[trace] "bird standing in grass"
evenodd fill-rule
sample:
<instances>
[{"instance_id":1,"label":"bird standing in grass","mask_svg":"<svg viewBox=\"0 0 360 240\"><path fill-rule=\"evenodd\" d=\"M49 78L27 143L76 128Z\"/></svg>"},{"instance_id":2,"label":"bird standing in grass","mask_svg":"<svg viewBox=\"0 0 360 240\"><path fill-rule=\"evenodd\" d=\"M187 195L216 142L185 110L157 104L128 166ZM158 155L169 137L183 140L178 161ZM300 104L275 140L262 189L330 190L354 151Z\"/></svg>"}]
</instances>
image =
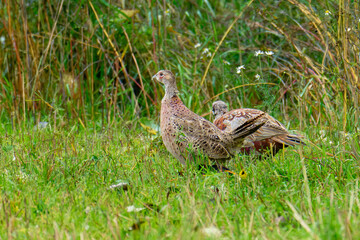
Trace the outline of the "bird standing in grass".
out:
<instances>
[{"instance_id":1,"label":"bird standing in grass","mask_svg":"<svg viewBox=\"0 0 360 240\"><path fill-rule=\"evenodd\" d=\"M289 133L287 129L278 121L276 119L260 110L244 108L242 109L237 109L229 111L225 102L221 101L217 101L213 103L212 111L215 118L214 123L218 128L227 132L230 132L240 126L245 122L261 114L265 114L266 124L245 139L245 146L241 150L242 153L248 154L252 151L259 155L270 154L275 155L280 150L289 146L299 145L305 143L301 140L301 136Z\"/></svg>"},{"instance_id":2,"label":"bird standing in grass","mask_svg":"<svg viewBox=\"0 0 360 240\"><path fill-rule=\"evenodd\" d=\"M244 140L247 136L253 133L266 123L263 120L264 113L261 113L246 121L232 131L228 132L222 131L209 121L201 117L190 110L184 105L178 95L175 77L171 71L167 70L160 70L153 78L165 85L165 95L162 100L161 105L161 109L160 124L162 137L164 144L169 152L183 164L186 165L187 161L191 162L194 161L193 154L203 153L204 155L217 162L229 159L243 146Z\"/></svg>"}]
</instances>

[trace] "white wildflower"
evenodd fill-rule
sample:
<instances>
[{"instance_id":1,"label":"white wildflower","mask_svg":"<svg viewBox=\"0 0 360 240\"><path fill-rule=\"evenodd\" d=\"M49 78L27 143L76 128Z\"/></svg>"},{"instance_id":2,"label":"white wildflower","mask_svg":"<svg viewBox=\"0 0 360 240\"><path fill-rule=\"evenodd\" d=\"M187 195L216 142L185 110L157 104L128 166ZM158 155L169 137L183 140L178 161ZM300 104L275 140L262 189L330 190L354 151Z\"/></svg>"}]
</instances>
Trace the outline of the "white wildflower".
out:
<instances>
[{"instance_id":1,"label":"white wildflower","mask_svg":"<svg viewBox=\"0 0 360 240\"><path fill-rule=\"evenodd\" d=\"M205 48L202 53L202 54L206 54L209 53L209 49L207 48Z\"/></svg>"},{"instance_id":2,"label":"white wildflower","mask_svg":"<svg viewBox=\"0 0 360 240\"><path fill-rule=\"evenodd\" d=\"M170 15L170 10L168 9L165 11L165 15L168 16Z\"/></svg>"},{"instance_id":3,"label":"white wildflower","mask_svg":"<svg viewBox=\"0 0 360 240\"><path fill-rule=\"evenodd\" d=\"M2 36L0 38L0 42L3 46L5 43L5 38L6 37Z\"/></svg>"},{"instance_id":4,"label":"white wildflower","mask_svg":"<svg viewBox=\"0 0 360 240\"><path fill-rule=\"evenodd\" d=\"M207 57L211 57L212 55L212 54L209 50L208 48L205 48L202 53L202 55L206 55Z\"/></svg>"},{"instance_id":5,"label":"white wildflower","mask_svg":"<svg viewBox=\"0 0 360 240\"><path fill-rule=\"evenodd\" d=\"M201 43L198 43L193 47L198 48L201 46Z\"/></svg>"},{"instance_id":6,"label":"white wildflower","mask_svg":"<svg viewBox=\"0 0 360 240\"><path fill-rule=\"evenodd\" d=\"M143 210L146 208L137 208L133 205L127 207L127 212L138 212Z\"/></svg>"},{"instance_id":7,"label":"white wildflower","mask_svg":"<svg viewBox=\"0 0 360 240\"><path fill-rule=\"evenodd\" d=\"M245 69L244 65L242 65L236 68L237 74L240 74L242 69Z\"/></svg>"},{"instance_id":8,"label":"white wildflower","mask_svg":"<svg viewBox=\"0 0 360 240\"><path fill-rule=\"evenodd\" d=\"M265 54L269 56L273 55L275 53L272 51L266 51Z\"/></svg>"},{"instance_id":9,"label":"white wildflower","mask_svg":"<svg viewBox=\"0 0 360 240\"><path fill-rule=\"evenodd\" d=\"M260 75L258 74L256 74L255 77L257 80L260 79Z\"/></svg>"},{"instance_id":10,"label":"white wildflower","mask_svg":"<svg viewBox=\"0 0 360 240\"><path fill-rule=\"evenodd\" d=\"M326 14L327 16L332 14L331 13L329 10L326 10L325 12L325 16Z\"/></svg>"},{"instance_id":11,"label":"white wildflower","mask_svg":"<svg viewBox=\"0 0 360 240\"><path fill-rule=\"evenodd\" d=\"M16 160L16 156L13 152L13 159L11 160L15 161Z\"/></svg>"},{"instance_id":12,"label":"white wildflower","mask_svg":"<svg viewBox=\"0 0 360 240\"><path fill-rule=\"evenodd\" d=\"M227 65L231 65L230 62L229 62L225 60L223 60L223 63Z\"/></svg>"},{"instance_id":13,"label":"white wildflower","mask_svg":"<svg viewBox=\"0 0 360 240\"><path fill-rule=\"evenodd\" d=\"M256 51L255 52L255 56L262 55L264 54L264 52L260 50Z\"/></svg>"},{"instance_id":14,"label":"white wildflower","mask_svg":"<svg viewBox=\"0 0 360 240\"><path fill-rule=\"evenodd\" d=\"M347 32L349 32L353 29L349 28L346 28L345 31Z\"/></svg>"}]
</instances>

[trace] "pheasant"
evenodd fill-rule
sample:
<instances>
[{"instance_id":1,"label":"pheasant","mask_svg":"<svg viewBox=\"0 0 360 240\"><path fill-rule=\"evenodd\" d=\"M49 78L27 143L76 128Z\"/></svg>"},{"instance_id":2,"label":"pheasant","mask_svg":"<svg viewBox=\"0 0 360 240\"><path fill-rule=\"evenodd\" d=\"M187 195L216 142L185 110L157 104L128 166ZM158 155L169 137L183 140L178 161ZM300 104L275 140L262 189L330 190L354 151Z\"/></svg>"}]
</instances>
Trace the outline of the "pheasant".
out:
<instances>
[{"instance_id":1,"label":"pheasant","mask_svg":"<svg viewBox=\"0 0 360 240\"><path fill-rule=\"evenodd\" d=\"M188 160L189 162L194 161L193 155L198 155L198 153L202 153L210 159L220 163L232 157L243 145L245 138L256 131L266 123L263 119L264 113L261 113L251 118L231 131L227 132L220 130L212 123L188 109L183 103L179 97L175 77L171 71L167 70L161 70L152 77L154 78L165 86L165 95L161 102L161 106L160 125L163 142L168 151L185 166Z\"/></svg>"},{"instance_id":2,"label":"pheasant","mask_svg":"<svg viewBox=\"0 0 360 240\"><path fill-rule=\"evenodd\" d=\"M245 108L232 110L228 112L228 109L226 103L222 101L215 101L212 106L212 112L215 118L214 123L218 128L227 132L230 132L240 126L245 122L261 114L265 114L266 124L245 139L245 146L241 150L242 153L249 154L253 151L260 155L271 153L273 156L280 150L287 147L302 144L306 144L301 140L301 136L289 133L287 129L276 119L260 110Z\"/></svg>"}]
</instances>

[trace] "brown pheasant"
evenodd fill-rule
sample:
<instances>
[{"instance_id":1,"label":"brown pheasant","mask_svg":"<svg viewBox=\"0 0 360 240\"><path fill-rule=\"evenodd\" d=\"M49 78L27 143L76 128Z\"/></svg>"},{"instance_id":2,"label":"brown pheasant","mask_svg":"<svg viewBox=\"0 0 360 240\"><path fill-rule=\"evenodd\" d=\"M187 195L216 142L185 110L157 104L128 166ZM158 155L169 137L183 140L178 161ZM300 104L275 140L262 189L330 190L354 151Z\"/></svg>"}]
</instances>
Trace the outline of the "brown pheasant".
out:
<instances>
[{"instance_id":1,"label":"brown pheasant","mask_svg":"<svg viewBox=\"0 0 360 240\"><path fill-rule=\"evenodd\" d=\"M245 139L245 146L241 150L242 153L249 154L253 151L260 155L272 153L274 155L280 150L289 146L299 145L305 143L301 140L301 136L289 133L287 129L278 121L276 119L260 110L244 108L245 109L237 109L229 111L225 102L221 101L215 101L212 110L215 118L214 123L219 129L229 132L241 125L245 122L260 114L265 114L266 124Z\"/></svg>"},{"instance_id":2,"label":"brown pheasant","mask_svg":"<svg viewBox=\"0 0 360 240\"><path fill-rule=\"evenodd\" d=\"M187 161L194 161L192 154L202 153L211 159L216 161L228 159L236 153L243 145L245 137L253 133L266 123L263 120L263 113L257 115L240 125L232 131L226 132L219 129L212 123L196 114L187 108L178 96L175 77L171 71L167 70L160 70L153 78L165 85L165 95L161 103L161 109L160 124L163 142L169 152L183 164L185 165Z\"/></svg>"}]
</instances>

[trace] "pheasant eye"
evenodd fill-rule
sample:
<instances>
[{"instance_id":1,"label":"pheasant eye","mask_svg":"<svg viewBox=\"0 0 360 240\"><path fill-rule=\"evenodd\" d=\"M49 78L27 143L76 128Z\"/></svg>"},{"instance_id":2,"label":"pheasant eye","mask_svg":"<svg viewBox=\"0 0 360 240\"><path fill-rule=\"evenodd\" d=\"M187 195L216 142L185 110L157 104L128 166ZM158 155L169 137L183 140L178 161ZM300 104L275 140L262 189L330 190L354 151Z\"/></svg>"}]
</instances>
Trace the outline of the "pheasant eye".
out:
<instances>
[{"instance_id":1,"label":"pheasant eye","mask_svg":"<svg viewBox=\"0 0 360 240\"><path fill-rule=\"evenodd\" d=\"M160 73L160 76L163 76L163 73Z\"/></svg>"}]
</instances>

